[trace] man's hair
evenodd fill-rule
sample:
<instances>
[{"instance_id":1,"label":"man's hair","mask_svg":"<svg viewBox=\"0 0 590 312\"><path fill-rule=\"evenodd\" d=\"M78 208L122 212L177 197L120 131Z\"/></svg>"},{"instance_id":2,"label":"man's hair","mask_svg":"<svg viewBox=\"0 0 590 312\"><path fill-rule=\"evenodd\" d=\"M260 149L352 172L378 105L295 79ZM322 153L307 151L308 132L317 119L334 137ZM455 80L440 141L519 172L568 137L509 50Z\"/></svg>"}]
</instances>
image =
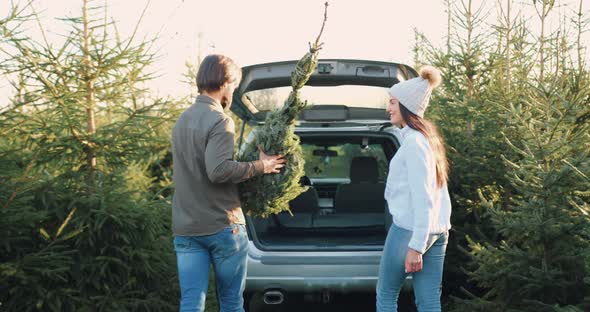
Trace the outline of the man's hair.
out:
<instances>
[{"instance_id":1,"label":"man's hair","mask_svg":"<svg viewBox=\"0 0 590 312\"><path fill-rule=\"evenodd\" d=\"M217 91L226 83L238 83L241 79L241 70L231 58L221 55L209 55L203 59L197 74L196 81L199 93L206 92L213 92Z\"/></svg>"}]
</instances>

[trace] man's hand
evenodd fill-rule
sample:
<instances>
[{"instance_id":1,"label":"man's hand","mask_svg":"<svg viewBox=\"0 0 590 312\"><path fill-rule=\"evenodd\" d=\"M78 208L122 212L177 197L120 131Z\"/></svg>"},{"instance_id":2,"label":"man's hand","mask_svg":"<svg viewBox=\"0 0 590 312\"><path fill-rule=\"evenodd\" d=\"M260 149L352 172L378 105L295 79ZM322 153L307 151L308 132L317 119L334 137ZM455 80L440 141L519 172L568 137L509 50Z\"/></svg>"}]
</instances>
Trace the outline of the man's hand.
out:
<instances>
[{"instance_id":1,"label":"man's hand","mask_svg":"<svg viewBox=\"0 0 590 312\"><path fill-rule=\"evenodd\" d=\"M285 159L283 155L278 155L272 156L266 155L261 146L260 145L258 146L259 152L259 158L263 163L264 168L264 172L265 174L272 173L279 173L281 168L283 168L287 160Z\"/></svg>"},{"instance_id":2,"label":"man's hand","mask_svg":"<svg viewBox=\"0 0 590 312\"><path fill-rule=\"evenodd\" d=\"M423 266L422 258L422 254L410 248L409 247L407 254L405 262L405 272L407 273L411 273L421 271Z\"/></svg>"}]
</instances>

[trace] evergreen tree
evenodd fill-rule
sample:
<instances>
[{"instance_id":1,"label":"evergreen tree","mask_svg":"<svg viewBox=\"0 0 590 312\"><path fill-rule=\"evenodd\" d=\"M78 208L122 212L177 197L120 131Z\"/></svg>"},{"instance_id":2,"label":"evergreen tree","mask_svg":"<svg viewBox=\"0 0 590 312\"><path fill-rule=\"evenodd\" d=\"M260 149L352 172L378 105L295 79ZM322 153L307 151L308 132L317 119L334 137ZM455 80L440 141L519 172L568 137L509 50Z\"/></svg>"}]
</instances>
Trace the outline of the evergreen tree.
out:
<instances>
[{"instance_id":1,"label":"evergreen tree","mask_svg":"<svg viewBox=\"0 0 590 312\"><path fill-rule=\"evenodd\" d=\"M254 139L245 146L244 152L240 157L240 161L250 161L258 159L260 146L268 155L286 155L287 162L280 174L259 176L248 180L240 184L240 192L242 204L250 215L256 215L265 217L285 211L289 211L288 203L307 189L298 183L304 174L304 160L299 139L294 133L294 125L296 116L307 106L307 102L301 101L299 91L305 84L317 66L318 53L321 48L320 38L324 28L327 17L327 10L328 4L326 1L325 5L324 20L320 33L313 44L310 44L310 51L300 59L291 75L292 79L292 90L281 109L276 109L270 112L266 118L265 123L256 130Z\"/></svg>"},{"instance_id":2,"label":"evergreen tree","mask_svg":"<svg viewBox=\"0 0 590 312\"><path fill-rule=\"evenodd\" d=\"M471 300L467 310L477 307L480 311L507 311L511 310L542 311L552 311L556 308L570 305L579 307L579 311L589 310L590 306L582 301L589 292L588 277L590 238L589 207L588 203L590 184L590 140L588 124L580 126L577 122L577 116L588 103L588 78L584 77L585 82L581 90L570 84L575 75L571 72L569 77L563 77L545 86L531 86L526 105L512 107L507 113L507 117L514 120L513 127L523 135L523 140L516 142L507 139L513 150L519 153L518 159L503 159L513 169L508 178L517 191L512 195L508 209L502 209L490 202L489 207L494 225L502 235L502 240L497 244L470 243L477 268L471 276L478 284L489 289L483 297ZM545 110L548 101L551 108L549 118Z\"/></svg>"},{"instance_id":3,"label":"evergreen tree","mask_svg":"<svg viewBox=\"0 0 590 312\"><path fill-rule=\"evenodd\" d=\"M483 22L488 13L482 7L474 8L472 1L446 1L449 16L448 39L446 48L433 47L423 35L416 31L415 57L417 65L430 63L442 69L445 83L434 96L430 116L439 126L447 141L451 166L450 190L453 198L453 232L450 240L445 274L445 286L452 297L473 299L459 300L451 308L462 311L501 311L524 308L501 303L503 295L517 294L517 287L534 287L514 280L513 289L505 285L506 280L491 280L502 265L490 259L502 253L494 249L511 239L515 242L523 237L522 233L507 234L498 216L516 211L526 216L525 210L514 203L524 193L523 186L515 182L517 170L511 165L524 161L520 150L513 147L530 144L531 133L523 129L526 122L535 123L537 131L548 133L549 123L555 123L555 134L582 128L588 112L588 100L580 90L586 88L583 67L584 51L579 40L573 50L566 42L571 36L564 26L560 33L552 33L544 26L554 5L551 1L535 1L542 26L541 35L535 37L527 23L527 17L515 13L513 0L499 1L495 7L497 11L497 23L488 29ZM522 114L525 106L531 111L541 110L547 112L549 106L554 113L545 115L543 127L533 121L542 115L521 120L515 119L514 114ZM580 290L575 300L560 300L554 304L580 303L586 288L581 281L586 274L581 271L576 285ZM579 149L570 151L571 157L587 157L588 153L580 147L588 145L581 136L575 144ZM579 27L578 39L583 23L581 4L573 23ZM520 293L514 302L525 302L538 299L531 294L527 296ZM583 210L587 205L587 198L579 197L575 203ZM532 170L522 169L517 177L536 175ZM576 116L570 125L565 125L565 115ZM529 277L529 284L540 283L540 276ZM579 183L569 191L588 189L584 184ZM505 289L502 296L493 295L495 288ZM562 156L548 156L548 163L553 163ZM580 254L587 254L584 244L578 245ZM541 85L530 85L534 80L543 80ZM531 104L540 102L544 104L533 109ZM587 256L579 259L588 266ZM574 165L582 174L588 174L578 166ZM556 285L562 280L558 278L551 281ZM583 231L575 235L587 236ZM554 170L563 169L556 164ZM568 173L570 179L575 170ZM520 265L527 262L522 258ZM529 189L529 196L535 192Z\"/></svg>"},{"instance_id":4,"label":"evergreen tree","mask_svg":"<svg viewBox=\"0 0 590 312\"><path fill-rule=\"evenodd\" d=\"M515 40L505 39L513 49L505 49L504 69L497 77L500 87L496 93L503 102L494 104L504 109L502 119L507 121L502 134L510 149L502 153L502 159L507 168L506 177L512 187L499 198L482 198L492 224L499 234L497 241L471 240L470 247L473 258L471 279L487 291L482 294L472 294L468 300L460 300L454 309L460 311L588 311L589 278L590 212L588 203L590 184L590 138L589 123L583 116L587 113L590 100L588 70L573 63L570 48L562 44L548 45L547 42L563 43L558 36L567 37L567 33L548 34L545 23L554 1L535 1L541 23L541 35L537 37L538 49L534 50L534 57L529 56L526 41L531 39L522 23L515 28ZM535 59L544 61L531 64Z\"/></svg>"},{"instance_id":5,"label":"evergreen tree","mask_svg":"<svg viewBox=\"0 0 590 312\"><path fill-rule=\"evenodd\" d=\"M175 117L175 102L168 99L151 98L143 86L144 82L152 78L148 68L155 58L151 50L152 40L137 43L133 35L128 39L121 39L114 22L109 22L105 8L84 0L80 17L62 19L71 26L61 46L50 45L46 39L40 43L17 31L23 17L0 21L1 51L4 55L1 74L14 81L15 99L0 115L0 246L0 301L4 311L151 311L174 310L178 296L174 254L171 243L169 202L162 193L170 188L164 177L155 182L148 169L156 167L169 147L169 130ZM14 7L12 17L31 9Z\"/></svg>"}]
</instances>

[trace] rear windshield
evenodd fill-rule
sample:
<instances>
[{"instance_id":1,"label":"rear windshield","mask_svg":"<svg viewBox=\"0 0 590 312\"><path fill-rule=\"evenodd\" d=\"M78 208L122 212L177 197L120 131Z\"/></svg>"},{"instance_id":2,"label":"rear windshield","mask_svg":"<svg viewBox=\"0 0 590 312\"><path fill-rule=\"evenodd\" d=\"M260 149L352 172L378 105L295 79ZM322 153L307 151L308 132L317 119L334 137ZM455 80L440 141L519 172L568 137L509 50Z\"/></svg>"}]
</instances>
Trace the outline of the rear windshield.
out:
<instances>
[{"instance_id":1,"label":"rear windshield","mask_svg":"<svg viewBox=\"0 0 590 312\"><path fill-rule=\"evenodd\" d=\"M371 108L385 109L388 102L389 97L387 93L387 89L382 87L355 85L342 85L338 86L304 86L301 90L301 100L308 100L308 105L344 105L348 107ZM288 87L280 87L251 91L245 93L242 97L243 102L249 102L259 111L268 111L282 106L292 89L290 86Z\"/></svg>"},{"instance_id":2,"label":"rear windshield","mask_svg":"<svg viewBox=\"0 0 590 312\"><path fill-rule=\"evenodd\" d=\"M307 144L303 143L302 148L305 161L305 172L308 177L314 179L330 178L345 179L350 179L350 167L353 159L357 157L371 157L377 160L379 176L377 181L382 182L386 180L388 168L388 161L385 153L382 144L370 144L367 146L362 146L358 144L345 143L334 146L326 146Z\"/></svg>"}]
</instances>

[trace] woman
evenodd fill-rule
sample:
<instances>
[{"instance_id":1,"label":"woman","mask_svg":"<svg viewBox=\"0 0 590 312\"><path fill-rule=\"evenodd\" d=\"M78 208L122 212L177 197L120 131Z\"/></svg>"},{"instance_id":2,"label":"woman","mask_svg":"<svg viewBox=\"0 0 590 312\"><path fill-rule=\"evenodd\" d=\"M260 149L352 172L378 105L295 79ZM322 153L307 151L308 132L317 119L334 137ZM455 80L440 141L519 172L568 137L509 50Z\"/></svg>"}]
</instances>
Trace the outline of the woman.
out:
<instances>
[{"instance_id":1,"label":"woman","mask_svg":"<svg viewBox=\"0 0 590 312\"><path fill-rule=\"evenodd\" d=\"M400 289L407 275L413 274L413 283L418 311L441 311L440 298L443 266L450 225L451 204L447 187L448 173L448 164L442 139L435 126L422 117L428 105L432 89L440 84L441 79L439 71L429 65L419 70L419 77L398 83L389 89L390 100L387 109L391 122L401 128L399 134L400 148L391 160L385 195L393 221L386 240L380 266L377 290L377 312L397 311L397 301Z\"/></svg>"}]
</instances>

